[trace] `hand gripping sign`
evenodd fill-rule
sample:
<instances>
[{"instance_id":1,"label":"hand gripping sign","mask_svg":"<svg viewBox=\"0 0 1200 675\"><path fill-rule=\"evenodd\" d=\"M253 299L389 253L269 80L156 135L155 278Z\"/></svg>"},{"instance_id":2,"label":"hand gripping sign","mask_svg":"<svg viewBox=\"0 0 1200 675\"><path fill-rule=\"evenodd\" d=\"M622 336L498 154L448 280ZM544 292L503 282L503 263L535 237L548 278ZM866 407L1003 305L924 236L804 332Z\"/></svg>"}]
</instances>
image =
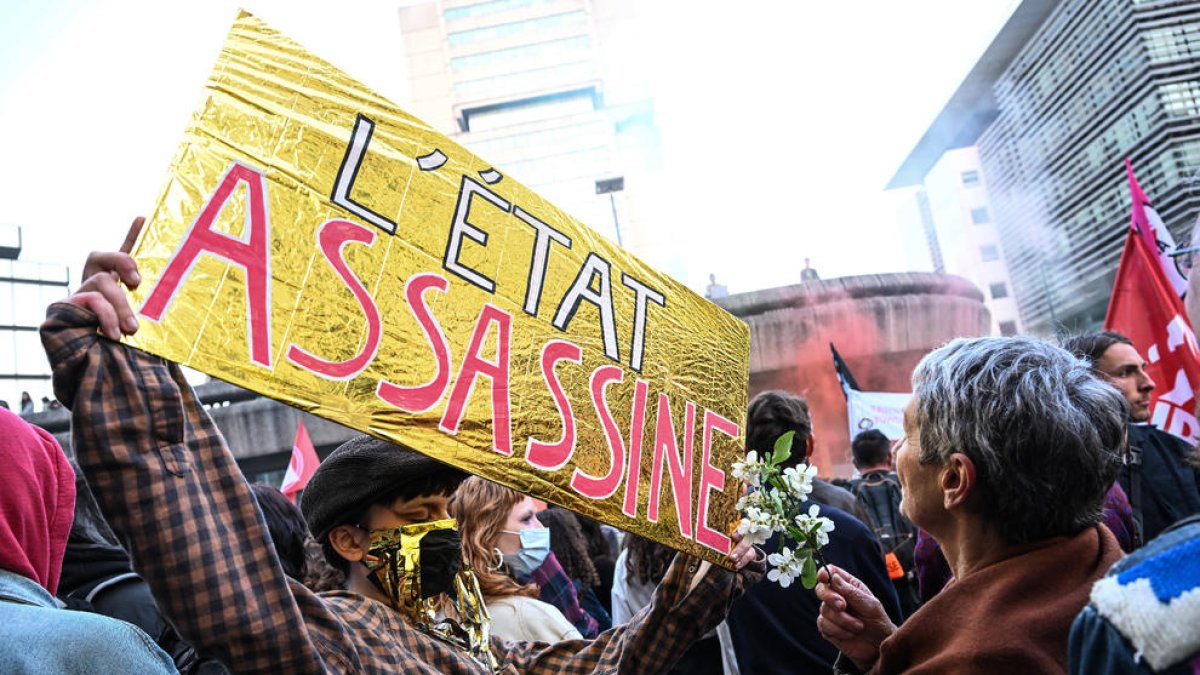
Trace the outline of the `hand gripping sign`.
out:
<instances>
[{"instance_id":1,"label":"hand gripping sign","mask_svg":"<svg viewBox=\"0 0 1200 675\"><path fill-rule=\"evenodd\" d=\"M613 245L523 186L245 12L236 21L170 169L168 180L134 250L144 281L132 297L143 327L130 341L135 346L600 520L720 564L727 549L739 488L728 472L740 449L748 378L749 336L745 324Z\"/></svg>"}]
</instances>

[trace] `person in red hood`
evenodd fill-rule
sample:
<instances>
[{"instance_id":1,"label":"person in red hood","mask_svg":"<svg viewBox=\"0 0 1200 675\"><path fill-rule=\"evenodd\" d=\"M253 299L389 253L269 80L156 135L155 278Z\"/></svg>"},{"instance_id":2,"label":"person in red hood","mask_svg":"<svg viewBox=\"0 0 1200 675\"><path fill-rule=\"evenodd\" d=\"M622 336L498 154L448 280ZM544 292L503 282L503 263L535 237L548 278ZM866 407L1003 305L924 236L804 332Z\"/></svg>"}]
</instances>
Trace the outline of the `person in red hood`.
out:
<instances>
[{"instance_id":1,"label":"person in red hood","mask_svg":"<svg viewBox=\"0 0 1200 675\"><path fill-rule=\"evenodd\" d=\"M0 527L0 673L91 673L96 672L177 673L172 660L139 629L127 623L98 615L61 609L55 599L65 549L73 517L75 495L74 474L58 442L47 431L29 424L8 410L0 409Z\"/></svg>"}]
</instances>

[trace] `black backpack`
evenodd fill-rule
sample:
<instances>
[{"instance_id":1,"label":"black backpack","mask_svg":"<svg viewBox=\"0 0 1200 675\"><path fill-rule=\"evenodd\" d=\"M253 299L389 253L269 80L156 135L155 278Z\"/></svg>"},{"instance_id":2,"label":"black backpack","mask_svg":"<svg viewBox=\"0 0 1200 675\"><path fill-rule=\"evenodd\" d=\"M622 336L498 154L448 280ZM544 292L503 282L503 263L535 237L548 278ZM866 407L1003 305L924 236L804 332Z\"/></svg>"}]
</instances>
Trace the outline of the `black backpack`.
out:
<instances>
[{"instance_id":1,"label":"black backpack","mask_svg":"<svg viewBox=\"0 0 1200 675\"><path fill-rule=\"evenodd\" d=\"M72 589L59 588L59 597L66 609L100 614L125 621L140 629L172 658L181 675L228 675L231 671L217 660L202 656L176 632L175 628L159 612L146 583L139 575L131 571L109 575Z\"/></svg>"},{"instance_id":2,"label":"black backpack","mask_svg":"<svg viewBox=\"0 0 1200 675\"><path fill-rule=\"evenodd\" d=\"M866 523L875 533L885 557L893 553L903 570L904 576L910 576L914 571L914 555L917 528L901 514L899 506L902 498L902 494L898 478L895 473L880 470L870 472L852 483L851 490L868 515L870 522Z\"/></svg>"}]
</instances>

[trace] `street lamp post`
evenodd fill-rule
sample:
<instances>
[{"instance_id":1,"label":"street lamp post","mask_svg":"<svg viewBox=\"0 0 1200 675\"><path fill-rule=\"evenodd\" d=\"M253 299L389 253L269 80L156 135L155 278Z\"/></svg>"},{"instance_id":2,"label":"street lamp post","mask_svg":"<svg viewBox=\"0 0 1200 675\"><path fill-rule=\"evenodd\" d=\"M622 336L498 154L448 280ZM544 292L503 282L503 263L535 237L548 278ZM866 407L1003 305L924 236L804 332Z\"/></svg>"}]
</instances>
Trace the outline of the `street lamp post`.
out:
<instances>
[{"instance_id":1,"label":"street lamp post","mask_svg":"<svg viewBox=\"0 0 1200 675\"><path fill-rule=\"evenodd\" d=\"M612 178L597 180L595 184L597 195L609 194L610 202L612 210L616 235L618 246L623 246L616 205L615 204L615 193L623 191L624 185L624 180L623 176L620 176Z\"/></svg>"}]
</instances>

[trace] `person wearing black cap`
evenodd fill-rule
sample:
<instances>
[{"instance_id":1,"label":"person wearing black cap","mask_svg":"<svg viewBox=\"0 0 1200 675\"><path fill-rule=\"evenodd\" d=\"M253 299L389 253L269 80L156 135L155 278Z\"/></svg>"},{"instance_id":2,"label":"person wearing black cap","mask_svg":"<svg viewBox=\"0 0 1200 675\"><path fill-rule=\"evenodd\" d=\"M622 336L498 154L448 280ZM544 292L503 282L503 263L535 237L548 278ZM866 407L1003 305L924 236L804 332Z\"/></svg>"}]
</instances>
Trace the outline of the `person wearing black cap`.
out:
<instances>
[{"instance_id":1,"label":"person wearing black cap","mask_svg":"<svg viewBox=\"0 0 1200 675\"><path fill-rule=\"evenodd\" d=\"M92 253L84 269L85 283L65 302L52 305L40 332L53 369L56 395L73 413L73 442L79 462L114 529L127 539L138 572L146 579L166 616L199 652L216 657L236 672L602 673L664 673L692 643L721 622L734 599L762 576L766 563L760 552L741 541L728 556L735 573L680 554L668 571L651 604L631 622L588 640L547 643L506 642L486 635L469 572L453 572L462 555L446 513L447 493L462 475L409 450L366 438L349 442L327 459L309 484L302 505L313 531L350 572L346 590L316 593L284 574L253 496L221 434L176 365L115 341L137 330L122 284L135 288L140 280L134 261L125 253L136 237L138 219L121 253Z\"/></svg>"},{"instance_id":2,"label":"person wearing black cap","mask_svg":"<svg viewBox=\"0 0 1200 675\"><path fill-rule=\"evenodd\" d=\"M343 444L320 465L303 493L301 509L328 562L347 576L346 589L390 606L411 622L472 654L483 663L490 660L487 619L483 597L471 572L462 566L462 547L456 523L448 513L450 497L467 474L418 453L363 434ZM456 620L439 617L448 604Z\"/></svg>"},{"instance_id":3,"label":"person wearing black cap","mask_svg":"<svg viewBox=\"0 0 1200 675\"><path fill-rule=\"evenodd\" d=\"M449 518L447 508L450 495L467 476L464 472L417 453L364 434L344 443L321 464L303 493L300 507L313 535L321 545L328 562L348 576L348 585L378 593L378 581L371 581L365 569L351 569L350 561L366 557L362 550L369 543L362 524L377 520L381 512L389 512L409 524L428 521L442 521ZM453 538L457 535L437 535L426 539ZM453 528L439 527L436 531L454 532Z\"/></svg>"}]
</instances>

